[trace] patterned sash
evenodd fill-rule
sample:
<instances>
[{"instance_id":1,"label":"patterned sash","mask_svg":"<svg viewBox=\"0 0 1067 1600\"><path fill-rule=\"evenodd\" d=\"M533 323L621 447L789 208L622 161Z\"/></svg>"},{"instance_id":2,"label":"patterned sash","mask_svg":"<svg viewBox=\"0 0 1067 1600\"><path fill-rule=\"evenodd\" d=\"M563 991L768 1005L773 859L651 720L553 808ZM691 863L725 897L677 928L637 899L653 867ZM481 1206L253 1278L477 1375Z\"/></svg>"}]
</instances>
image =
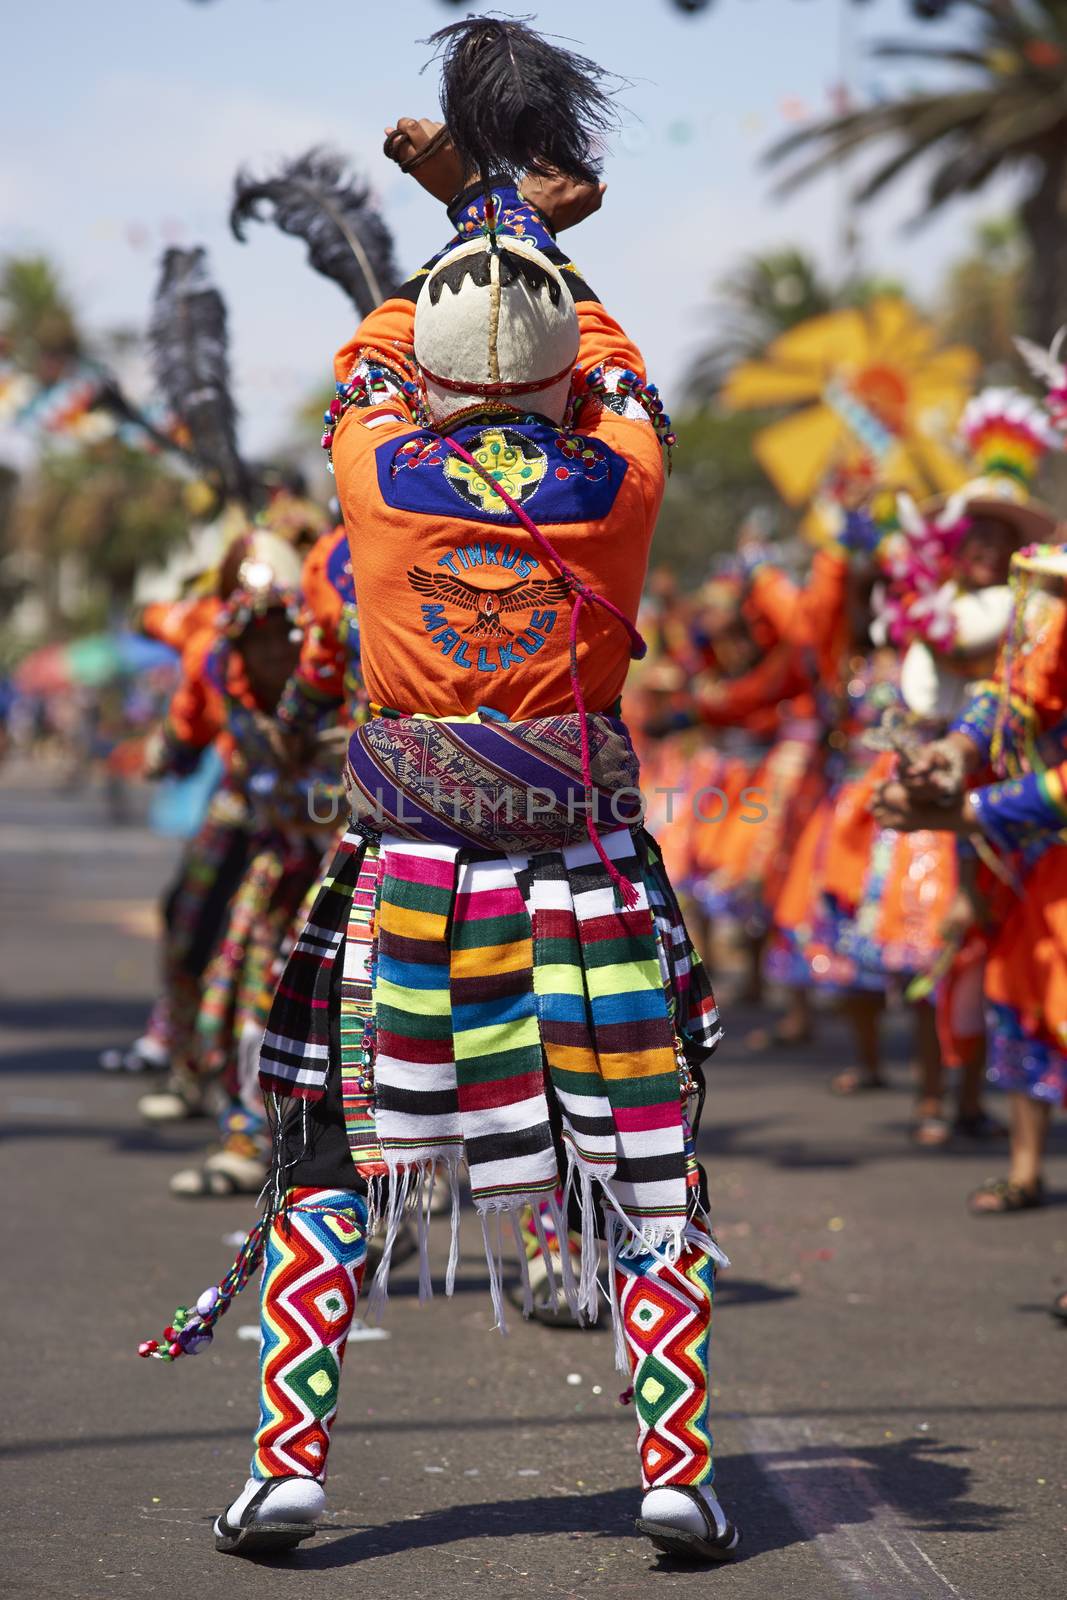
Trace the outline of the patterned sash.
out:
<instances>
[{"instance_id":1,"label":"patterned sash","mask_svg":"<svg viewBox=\"0 0 1067 1600\"><path fill-rule=\"evenodd\" d=\"M588 837L585 787L581 767L581 735L576 715L560 715L515 723L494 719L477 721L381 716L362 725L352 734L345 776L354 825L411 839L480 849L495 853L556 848ZM605 832L640 821L639 764L625 725L617 718L601 715L588 718L593 791L589 803L594 823Z\"/></svg>"}]
</instances>

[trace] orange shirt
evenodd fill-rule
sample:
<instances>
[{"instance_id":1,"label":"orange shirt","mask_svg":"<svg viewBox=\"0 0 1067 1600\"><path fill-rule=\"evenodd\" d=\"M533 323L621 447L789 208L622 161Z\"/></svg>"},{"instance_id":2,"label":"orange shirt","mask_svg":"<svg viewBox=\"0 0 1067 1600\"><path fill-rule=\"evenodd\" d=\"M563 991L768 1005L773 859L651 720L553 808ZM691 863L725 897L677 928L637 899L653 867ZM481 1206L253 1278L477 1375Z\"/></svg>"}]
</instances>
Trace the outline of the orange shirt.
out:
<instances>
[{"instance_id":1,"label":"orange shirt","mask_svg":"<svg viewBox=\"0 0 1067 1600\"><path fill-rule=\"evenodd\" d=\"M299 663L295 676L302 687L316 699L341 701L345 691L346 647L341 635L344 600L331 576L331 567L345 538L345 530L341 527L321 535L305 559L301 583L304 630Z\"/></svg>"},{"instance_id":2,"label":"orange shirt","mask_svg":"<svg viewBox=\"0 0 1067 1600\"><path fill-rule=\"evenodd\" d=\"M182 745L194 749L204 749L221 734L225 719L225 710L221 695L208 674L209 658L217 640L215 628L208 626L200 629L188 640L182 652L181 678L169 705L166 721L169 732Z\"/></svg>"},{"instance_id":3,"label":"orange shirt","mask_svg":"<svg viewBox=\"0 0 1067 1600\"><path fill-rule=\"evenodd\" d=\"M703 724L716 727L741 725L756 733L776 732L780 719L780 708L783 702L799 702L793 708L793 715L810 715L811 705L809 694L810 683L797 650L788 644L778 644L749 671L733 679L721 678L697 690L697 714Z\"/></svg>"},{"instance_id":4,"label":"orange shirt","mask_svg":"<svg viewBox=\"0 0 1067 1600\"><path fill-rule=\"evenodd\" d=\"M802 650L813 651L822 683L833 690L838 686L841 675L841 662L848 645L847 618L848 561L842 554L830 549L818 549L815 554L809 579L799 591L784 572L772 566L761 567L753 576L751 597L783 640Z\"/></svg>"},{"instance_id":5,"label":"orange shirt","mask_svg":"<svg viewBox=\"0 0 1067 1600\"><path fill-rule=\"evenodd\" d=\"M569 672L570 600L560 576L498 496L433 433L417 427L398 396L345 414L334 437L333 460L349 538L359 612L362 673L371 701L406 714L468 715L483 705L516 720L574 711ZM509 415L456 426L458 440L505 484L579 579L614 602L630 620L636 618L664 482L661 448L649 421L589 403L572 435L543 422ZM621 695L631 653L624 628L598 607L584 607L577 656L588 710L607 711ZM373 312L336 360L337 375L344 381L361 357L380 357L400 372L410 372L414 306L394 299ZM644 372L639 352L598 302L576 304L581 336L578 364Z\"/></svg>"},{"instance_id":6,"label":"orange shirt","mask_svg":"<svg viewBox=\"0 0 1067 1600\"><path fill-rule=\"evenodd\" d=\"M152 602L144 607L139 620L139 631L147 636L181 651L189 640L203 628L212 626L222 606L222 602L214 595L168 602Z\"/></svg>"}]
</instances>

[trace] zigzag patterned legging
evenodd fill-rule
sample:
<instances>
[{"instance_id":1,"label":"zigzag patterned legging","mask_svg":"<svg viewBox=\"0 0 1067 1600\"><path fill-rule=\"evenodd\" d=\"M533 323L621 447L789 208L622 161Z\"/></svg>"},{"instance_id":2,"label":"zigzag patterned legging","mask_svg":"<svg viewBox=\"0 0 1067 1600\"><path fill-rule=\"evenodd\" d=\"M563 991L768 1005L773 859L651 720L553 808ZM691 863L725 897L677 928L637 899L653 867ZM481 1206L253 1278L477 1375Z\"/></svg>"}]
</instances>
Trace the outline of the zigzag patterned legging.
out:
<instances>
[{"instance_id":1,"label":"zigzag patterned legging","mask_svg":"<svg viewBox=\"0 0 1067 1600\"><path fill-rule=\"evenodd\" d=\"M293 1475L324 1478L345 1345L360 1292L366 1260L366 1202L348 1190L293 1189L271 1232L265 1258L262 1294L261 1411L252 1464L255 1478ZM684 1253L672 1267L650 1255L619 1261L615 1274L615 1289L633 1377L643 1486L710 1483L713 1474L708 1365L714 1268L703 1234L690 1228Z\"/></svg>"},{"instance_id":2,"label":"zigzag patterned legging","mask_svg":"<svg viewBox=\"0 0 1067 1600\"><path fill-rule=\"evenodd\" d=\"M712 1435L710 1429L710 1388L709 1357L715 1270L710 1238L690 1223L683 1252L672 1266L649 1254L616 1262L615 1292L633 1378L643 1487L710 1484L714 1475Z\"/></svg>"},{"instance_id":3,"label":"zigzag patterned legging","mask_svg":"<svg viewBox=\"0 0 1067 1600\"><path fill-rule=\"evenodd\" d=\"M252 1475L259 1478L293 1475L324 1478L331 1427L336 1413L344 1349L360 1292L366 1261L366 1201L349 1190L293 1189L272 1228L265 1253L261 1300L260 1422L255 1436Z\"/></svg>"}]
</instances>

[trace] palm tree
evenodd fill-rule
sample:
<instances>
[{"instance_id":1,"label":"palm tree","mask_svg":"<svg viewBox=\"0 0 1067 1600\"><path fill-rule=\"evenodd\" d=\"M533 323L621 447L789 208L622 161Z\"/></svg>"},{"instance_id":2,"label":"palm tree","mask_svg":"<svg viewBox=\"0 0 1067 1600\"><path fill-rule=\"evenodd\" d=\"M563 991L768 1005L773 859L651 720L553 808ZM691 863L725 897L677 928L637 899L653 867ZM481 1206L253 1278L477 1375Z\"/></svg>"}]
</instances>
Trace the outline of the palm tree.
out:
<instances>
[{"instance_id":1,"label":"palm tree","mask_svg":"<svg viewBox=\"0 0 1067 1600\"><path fill-rule=\"evenodd\" d=\"M41 456L33 473L23 480L11 516L11 545L34 556L50 637L61 633L69 621L61 609L58 579L61 567L72 559L85 579L84 588L98 598L104 613L120 614L128 606L138 571L161 563L187 539L191 519L186 498L186 480L175 475L161 457L127 445L116 437L86 445L50 449Z\"/></svg>"},{"instance_id":2,"label":"palm tree","mask_svg":"<svg viewBox=\"0 0 1067 1600\"><path fill-rule=\"evenodd\" d=\"M888 41L872 53L881 60L929 62L961 70L959 86L911 93L809 125L780 140L767 154L772 163L799 156L780 186L787 192L865 148L892 141L893 148L855 192L857 203L869 202L923 157L935 163L927 185L924 214L931 215L952 200L978 192L993 178L1019 169L1027 182L1020 216L1031 252L1024 307L1026 327L1035 338L1048 341L1067 320L1067 0L958 0L978 16L974 35L966 45Z\"/></svg>"},{"instance_id":3,"label":"palm tree","mask_svg":"<svg viewBox=\"0 0 1067 1600\"><path fill-rule=\"evenodd\" d=\"M73 307L52 264L45 258L11 256L0 262L0 352L22 369L46 383L51 382L82 353L82 342Z\"/></svg>"}]
</instances>

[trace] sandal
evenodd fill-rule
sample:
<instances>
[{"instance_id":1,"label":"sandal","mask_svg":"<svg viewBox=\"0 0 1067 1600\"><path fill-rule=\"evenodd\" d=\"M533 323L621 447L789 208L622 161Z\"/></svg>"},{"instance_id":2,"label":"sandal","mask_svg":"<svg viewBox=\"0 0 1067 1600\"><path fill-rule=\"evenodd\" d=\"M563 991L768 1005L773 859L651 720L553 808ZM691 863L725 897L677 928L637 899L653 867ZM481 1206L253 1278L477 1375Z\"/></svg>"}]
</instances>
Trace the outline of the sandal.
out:
<instances>
[{"instance_id":1,"label":"sandal","mask_svg":"<svg viewBox=\"0 0 1067 1600\"><path fill-rule=\"evenodd\" d=\"M952 1135L952 1126L943 1115L926 1115L918 1118L912 1126L911 1135L913 1143L922 1148L934 1149L943 1148L949 1143Z\"/></svg>"},{"instance_id":2,"label":"sandal","mask_svg":"<svg viewBox=\"0 0 1067 1600\"><path fill-rule=\"evenodd\" d=\"M1031 1190L1009 1180L1002 1179L987 1183L974 1191L968 1198L967 1206L972 1215L999 1215L1039 1208L1045 1204L1044 1186L1040 1179ZM990 1204L982 1204L982 1200L989 1200Z\"/></svg>"},{"instance_id":3,"label":"sandal","mask_svg":"<svg viewBox=\"0 0 1067 1600\"><path fill-rule=\"evenodd\" d=\"M714 1517L698 1488L673 1484L669 1486L697 1507L703 1520L704 1529L701 1533L661 1517L639 1516L635 1523L636 1531L650 1539L657 1551L677 1559L698 1562L722 1562L734 1560L741 1542L741 1530L726 1518L724 1529L720 1532Z\"/></svg>"},{"instance_id":4,"label":"sandal","mask_svg":"<svg viewBox=\"0 0 1067 1600\"><path fill-rule=\"evenodd\" d=\"M889 1089L889 1083L882 1077L871 1078L852 1068L836 1075L830 1082L829 1089L832 1094L839 1096L846 1096L878 1090Z\"/></svg>"},{"instance_id":5,"label":"sandal","mask_svg":"<svg viewBox=\"0 0 1067 1600\"><path fill-rule=\"evenodd\" d=\"M235 1522L229 1520L230 1512L225 1512L216 1518L213 1529L216 1550L221 1553L253 1557L280 1554L293 1549L302 1542L315 1536L318 1530L314 1521L298 1521L281 1517L267 1521L267 1502L281 1486L289 1483L289 1478L266 1479L262 1486L246 1504Z\"/></svg>"}]
</instances>

